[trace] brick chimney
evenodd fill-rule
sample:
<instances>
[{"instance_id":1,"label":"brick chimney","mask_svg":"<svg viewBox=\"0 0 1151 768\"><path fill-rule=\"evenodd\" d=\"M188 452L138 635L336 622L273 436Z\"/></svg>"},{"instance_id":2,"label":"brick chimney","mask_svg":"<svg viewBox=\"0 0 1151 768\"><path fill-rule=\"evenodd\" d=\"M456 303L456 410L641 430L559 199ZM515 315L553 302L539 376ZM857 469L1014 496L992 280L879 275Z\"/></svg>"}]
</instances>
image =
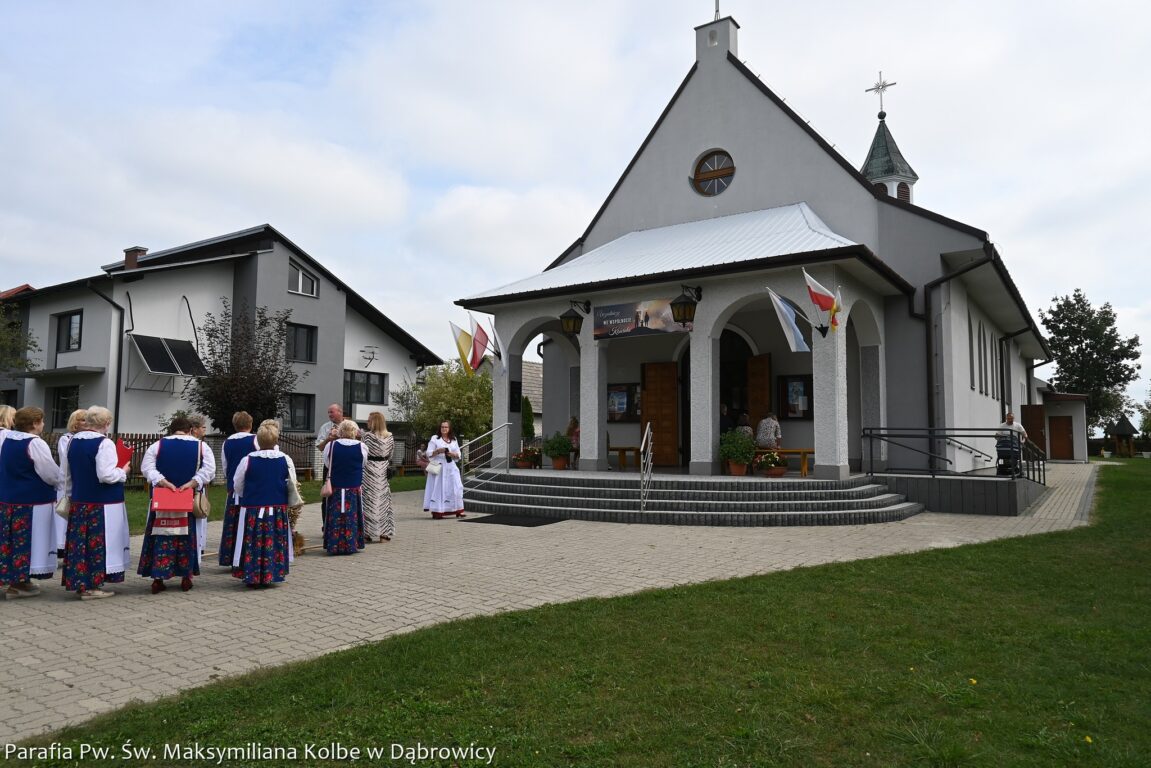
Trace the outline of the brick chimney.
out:
<instances>
[{"instance_id":1,"label":"brick chimney","mask_svg":"<svg viewBox=\"0 0 1151 768\"><path fill-rule=\"evenodd\" d=\"M132 270L138 268L138 260L147 254L148 250L146 247L134 246L124 250L125 257L124 266L124 270Z\"/></svg>"}]
</instances>

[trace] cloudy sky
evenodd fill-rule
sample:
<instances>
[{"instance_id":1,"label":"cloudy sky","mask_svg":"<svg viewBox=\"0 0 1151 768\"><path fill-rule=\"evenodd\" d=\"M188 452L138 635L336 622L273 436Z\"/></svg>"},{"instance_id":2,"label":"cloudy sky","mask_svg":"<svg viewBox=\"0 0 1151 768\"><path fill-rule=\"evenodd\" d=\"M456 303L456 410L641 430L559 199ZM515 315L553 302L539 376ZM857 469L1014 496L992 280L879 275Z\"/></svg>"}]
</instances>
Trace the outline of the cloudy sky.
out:
<instances>
[{"instance_id":1,"label":"cloudy sky","mask_svg":"<svg viewBox=\"0 0 1151 768\"><path fill-rule=\"evenodd\" d=\"M485 0L324 0L175 0L80 2L0 0L0 287L49 284L93 274L134 244L158 250L264 223L274 225L445 358L452 352L446 318L467 318L451 301L538 272L580 235L694 61L694 27L714 18L713 0ZM1145 57L1151 50L1151 8L1143 3L994 0L946 4L891 0L881 5L833 0L805 3L722 0L721 11L740 22L740 58L858 168L875 129L876 98L865 92L880 71L899 84L887 93L888 125L918 174L917 204L990 232L1034 315L1079 286L1096 306L1111 302L1123 336L1138 334L1151 350L1151 240L1142 230L1151 211L1151 97ZM1150 369L1130 393L1146 400Z\"/></svg>"}]
</instances>

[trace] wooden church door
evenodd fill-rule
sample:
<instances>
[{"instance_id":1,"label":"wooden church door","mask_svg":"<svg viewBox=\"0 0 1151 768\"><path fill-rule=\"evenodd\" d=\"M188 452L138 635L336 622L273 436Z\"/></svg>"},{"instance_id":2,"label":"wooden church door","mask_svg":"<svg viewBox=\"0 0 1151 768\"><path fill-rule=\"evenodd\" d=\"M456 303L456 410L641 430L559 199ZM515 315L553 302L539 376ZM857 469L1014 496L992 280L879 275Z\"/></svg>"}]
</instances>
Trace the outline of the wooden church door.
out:
<instances>
[{"instance_id":1,"label":"wooden church door","mask_svg":"<svg viewBox=\"0 0 1151 768\"><path fill-rule=\"evenodd\" d=\"M763 354L747 359L747 389L749 418L751 426L754 430L760 421L772 410L772 383L770 354Z\"/></svg>"},{"instance_id":2,"label":"wooden church door","mask_svg":"<svg viewBox=\"0 0 1151 768\"><path fill-rule=\"evenodd\" d=\"M678 363L673 362L647 363L642 365L641 422L641 435L645 425L650 422L654 438L653 464L657 466L679 466L678 375Z\"/></svg>"}]
</instances>

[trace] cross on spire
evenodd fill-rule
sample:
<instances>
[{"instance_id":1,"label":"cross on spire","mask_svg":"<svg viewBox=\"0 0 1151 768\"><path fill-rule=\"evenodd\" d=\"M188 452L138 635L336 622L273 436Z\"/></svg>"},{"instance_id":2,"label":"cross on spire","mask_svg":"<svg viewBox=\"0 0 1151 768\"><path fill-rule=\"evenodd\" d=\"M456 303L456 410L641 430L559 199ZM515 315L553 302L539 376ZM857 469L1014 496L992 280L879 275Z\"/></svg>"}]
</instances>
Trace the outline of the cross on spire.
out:
<instances>
[{"instance_id":1,"label":"cross on spire","mask_svg":"<svg viewBox=\"0 0 1151 768\"><path fill-rule=\"evenodd\" d=\"M885 81L883 77L882 71L879 71L879 78L872 88L865 89L865 92L874 92L878 94L880 101L880 110L882 114L884 109L883 104L883 93L889 88L897 84L898 83Z\"/></svg>"}]
</instances>

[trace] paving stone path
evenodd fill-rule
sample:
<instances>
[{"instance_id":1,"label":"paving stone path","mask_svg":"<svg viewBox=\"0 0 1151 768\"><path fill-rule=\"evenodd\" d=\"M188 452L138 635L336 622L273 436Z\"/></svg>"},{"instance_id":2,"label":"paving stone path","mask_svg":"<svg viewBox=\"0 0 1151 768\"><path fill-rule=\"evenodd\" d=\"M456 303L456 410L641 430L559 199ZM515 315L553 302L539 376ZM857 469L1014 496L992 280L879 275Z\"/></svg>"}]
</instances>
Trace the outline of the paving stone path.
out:
<instances>
[{"instance_id":1,"label":"paving stone path","mask_svg":"<svg viewBox=\"0 0 1151 768\"><path fill-rule=\"evenodd\" d=\"M901 522L858 526L755 528L639 525L569 521L534 528L476 524L460 520L433 521L421 508L421 492L396 494L397 538L348 557L330 557L315 549L298 558L286 583L267 590L247 590L221 567L207 563L193 590L182 594L177 587L152 597L147 579L130 574L111 600L82 602L51 581L39 598L0 602L0 633L9 663L0 666L0 745L76 723L136 700L148 701L232 675L314 657L445 621L591 597L620 595L646 589L757 574L822 563L852 560L1059 530L1087 524L1094 486L1093 466L1049 464L1048 491L1025 517L1011 518L924 513ZM311 544L319 540L319 505L310 505L303 514L300 528ZM171 648L196 659L192 667L172 673ZM219 540L219 522L209 526L209 544ZM138 554L141 540L135 537L131 549Z\"/></svg>"}]
</instances>

